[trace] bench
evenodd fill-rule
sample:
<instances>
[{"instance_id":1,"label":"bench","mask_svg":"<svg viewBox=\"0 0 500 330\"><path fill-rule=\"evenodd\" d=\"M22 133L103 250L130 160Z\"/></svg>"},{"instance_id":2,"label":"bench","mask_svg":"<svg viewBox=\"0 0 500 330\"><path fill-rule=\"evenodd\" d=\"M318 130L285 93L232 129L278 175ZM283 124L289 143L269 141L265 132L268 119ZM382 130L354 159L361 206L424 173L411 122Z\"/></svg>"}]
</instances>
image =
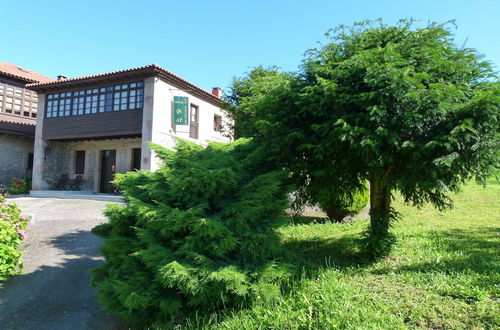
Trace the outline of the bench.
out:
<instances>
[{"instance_id":1,"label":"bench","mask_svg":"<svg viewBox=\"0 0 500 330\"><path fill-rule=\"evenodd\" d=\"M77 175L75 179L69 182L70 189L73 190L77 191L81 190L81 183L83 182L83 178L82 175Z\"/></svg>"}]
</instances>

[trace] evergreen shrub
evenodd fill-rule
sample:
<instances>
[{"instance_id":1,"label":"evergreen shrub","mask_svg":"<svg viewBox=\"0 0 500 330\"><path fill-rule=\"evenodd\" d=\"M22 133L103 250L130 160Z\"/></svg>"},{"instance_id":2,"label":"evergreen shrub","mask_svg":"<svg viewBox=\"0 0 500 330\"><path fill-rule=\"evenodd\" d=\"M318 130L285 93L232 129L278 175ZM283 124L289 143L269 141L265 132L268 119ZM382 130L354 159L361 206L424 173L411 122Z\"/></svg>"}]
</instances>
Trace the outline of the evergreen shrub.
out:
<instances>
[{"instance_id":1,"label":"evergreen shrub","mask_svg":"<svg viewBox=\"0 0 500 330\"><path fill-rule=\"evenodd\" d=\"M289 204L287 196L290 190L286 184L287 172L268 170L273 167L260 157L263 153L251 141L242 139L228 144L212 143L205 147L181 140L177 143L176 152L151 144L152 148L165 163L157 172L138 171L117 175L114 184L123 192L126 206L108 205L105 213L111 222L96 227L92 232L104 238L102 250L107 262L94 270L93 283L99 289L99 299L103 307L131 324L144 327L163 327L192 311L210 312L227 307L241 307L255 299L272 299L280 294L281 287L294 273L293 267L286 263L286 253L274 228L282 222Z\"/></svg>"},{"instance_id":2,"label":"evergreen shrub","mask_svg":"<svg viewBox=\"0 0 500 330\"><path fill-rule=\"evenodd\" d=\"M368 185L364 184L350 190L332 188L328 189L322 189L315 192L315 196L320 207L332 221L342 221L347 216L353 216L357 214L365 208L369 201L369 194Z\"/></svg>"},{"instance_id":3,"label":"evergreen shrub","mask_svg":"<svg viewBox=\"0 0 500 330\"><path fill-rule=\"evenodd\" d=\"M7 276L17 274L22 268L22 253L19 249L23 239L27 237L28 219L22 215L20 209L13 203L8 202L3 196L0 196L0 280L5 279Z\"/></svg>"}]
</instances>

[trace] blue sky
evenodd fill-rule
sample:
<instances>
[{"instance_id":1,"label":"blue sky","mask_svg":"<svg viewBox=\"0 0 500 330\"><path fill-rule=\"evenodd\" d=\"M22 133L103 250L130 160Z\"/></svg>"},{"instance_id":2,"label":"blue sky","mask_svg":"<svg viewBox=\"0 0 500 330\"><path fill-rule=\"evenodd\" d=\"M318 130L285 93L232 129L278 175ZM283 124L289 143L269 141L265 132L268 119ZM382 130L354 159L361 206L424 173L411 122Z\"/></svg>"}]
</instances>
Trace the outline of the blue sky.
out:
<instances>
[{"instance_id":1,"label":"blue sky","mask_svg":"<svg viewBox=\"0 0 500 330\"><path fill-rule=\"evenodd\" d=\"M298 1L237 1L189 1L127 1L102 0L72 1L22 1L0 0L0 21L6 42L1 47L0 62L7 61L51 77L61 74L71 77L101 73L156 63L207 90L216 85L226 89L234 76L240 76L256 65L276 65L287 71L295 71L300 64L305 51L325 41L324 32L340 24L351 24L357 21L381 17L388 23L395 23L398 19L411 17L427 21L444 22L453 19L457 21L456 44L475 48L500 70L500 0L430 0L408 1L404 0Z\"/></svg>"}]
</instances>

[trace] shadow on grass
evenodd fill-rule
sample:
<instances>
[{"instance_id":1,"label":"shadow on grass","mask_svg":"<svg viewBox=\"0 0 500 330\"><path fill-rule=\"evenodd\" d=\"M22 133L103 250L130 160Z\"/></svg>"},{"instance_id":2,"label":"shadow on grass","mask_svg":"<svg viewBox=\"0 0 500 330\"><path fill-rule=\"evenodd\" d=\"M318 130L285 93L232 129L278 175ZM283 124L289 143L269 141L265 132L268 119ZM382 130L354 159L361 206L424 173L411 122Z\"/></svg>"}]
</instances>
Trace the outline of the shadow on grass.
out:
<instances>
[{"instance_id":1,"label":"shadow on grass","mask_svg":"<svg viewBox=\"0 0 500 330\"><path fill-rule=\"evenodd\" d=\"M395 269L393 265L373 271L379 274L384 274L397 271L423 273L429 272L454 273L472 272L481 275L489 274L494 275L500 273L500 245L498 241L500 237L500 227L488 227L467 230L459 229L444 231L430 231L423 234L432 246L438 246L443 252L443 257L437 260L411 263ZM366 252L362 250L361 245L362 241L360 233L356 234L346 234L342 237L322 239L317 237L310 239L298 239L286 241L283 245L289 252L295 263L310 271L332 267L338 268L363 268L375 263L369 260ZM314 217L309 223L317 223ZM488 284L481 285L478 279L478 285L483 286Z\"/></svg>"},{"instance_id":2,"label":"shadow on grass","mask_svg":"<svg viewBox=\"0 0 500 330\"><path fill-rule=\"evenodd\" d=\"M289 222L287 223L292 224L321 224L331 222L329 218L328 217L312 216L291 216Z\"/></svg>"},{"instance_id":3,"label":"shadow on grass","mask_svg":"<svg viewBox=\"0 0 500 330\"><path fill-rule=\"evenodd\" d=\"M372 273L381 274L400 272L407 272L411 275L426 272L444 273L448 272L465 273L470 280L470 285L485 289L491 289L496 285L494 276L498 278L500 259L500 247L498 240L500 233L500 228L491 227L466 230L430 231L420 234L426 237L426 244L437 246L443 250L443 255L449 255L449 259L444 258L437 263L427 262L417 262L397 268L375 269ZM339 238L322 239L321 234L311 239L303 239L287 240L283 245L288 251L293 262L303 267L304 273L300 275L302 279L315 279L318 273L330 268L348 271L352 269L363 270L371 265L361 249L361 234L346 233ZM460 286L445 289L444 294L459 298L466 302L470 302L476 299L475 291L467 289L461 290ZM212 314L199 317L191 315L186 320L198 320L209 328L213 321L213 316L218 314ZM241 312L242 309L234 308L219 314L220 320L229 319ZM285 287L283 293L284 299L296 293ZM449 276L450 282L453 283L453 276ZM422 253L426 253L425 248L422 248ZM389 262L393 267L395 263ZM482 293L477 293L478 297ZM492 299L497 299L495 295Z\"/></svg>"},{"instance_id":4,"label":"shadow on grass","mask_svg":"<svg viewBox=\"0 0 500 330\"><path fill-rule=\"evenodd\" d=\"M330 239L290 240L283 244L283 245L289 252L294 261L299 264L308 271L315 271L321 269L333 267L338 268L366 267L372 263L368 261L367 254L361 250L361 240L359 234L347 234L340 238Z\"/></svg>"},{"instance_id":5,"label":"shadow on grass","mask_svg":"<svg viewBox=\"0 0 500 330\"><path fill-rule=\"evenodd\" d=\"M500 245L498 241L500 237L500 228L496 227L489 227L485 228L471 229L465 230L459 229L455 229L447 231L431 231L427 234L427 238L433 245L438 246L443 252L443 257L432 261L421 262L417 262L405 265L398 268L385 268L377 270L376 273L383 274L390 272L435 273L437 272L447 274L473 273L479 276L474 276L473 285L482 288L489 288L494 285L494 281L491 276L497 276L500 272Z\"/></svg>"}]
</instances>

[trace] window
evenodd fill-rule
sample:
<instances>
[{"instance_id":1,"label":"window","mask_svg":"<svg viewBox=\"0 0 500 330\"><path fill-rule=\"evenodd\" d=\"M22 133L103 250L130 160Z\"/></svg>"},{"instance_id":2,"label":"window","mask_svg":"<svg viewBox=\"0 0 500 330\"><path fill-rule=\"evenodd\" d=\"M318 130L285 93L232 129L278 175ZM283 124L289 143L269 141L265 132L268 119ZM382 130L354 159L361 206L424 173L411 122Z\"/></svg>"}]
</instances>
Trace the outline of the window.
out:
<instances>
[{"instance_id":1,"label":"window","mask_svg":"<svg viewBox=\"0 0 500 330\"><path fill-rule=\"evenodd\" d=\"M84 102L85 98L83 97L73 97L72 102L72 115L82 115L84 110ZM47 111L47 116L48 118L50 117L48 112ZM49 111L49 107L46 110ZM49 105L50 103L52 101L49 101Z\"/></svg>"},{"instance_id":2,"label":"window","mask_svg":"<svg viewBox=\"0 0 500 330\"><path fill-rule=\"evenodd\" d=\"M141 148L136 148L132 149L132 157L131 166L131 170L140 170L141 166Z\"/></svg>"},{"instance_id":3,"label":"window","mask_svg":"<svg viewBox=\"0 0 500 330\"><path fill-rule=\"evenodd\" d=\"M143 105L144 85L144 81L127 84L123 84L99 88L63 93L48 94L46 98L46 117L49 118L61 116L91 114L114 111L119 111L133 109L142 109Z\"/></svg>"},{"instance_id":4,"label":"window","mask_svg":"<svg viewBox=\"0 0 500 330\"><path fill-rule=\"evenodd\" d=\"M33 164L34 154L32 153L28 153L28 159L27 166L27 170L30 171L33 169Z\"/></svg>"},{"instance_id":5,"label":"window","mask_svg":"<svg viewBox=\"0 0 500 330\"><path fill-rule=\"evenodd\" d=\"M32 107L36 108L36 92L28 90L20 86L13 86L6 82L0 82L0 112L4 112L13 114L18 115L22 115L28 117L32 116Z\"/></svg>"},{"instance_id":6,"label":"window","mask_svg":"<svg viewBox=\"0 0 500 330\"><path fill-rule=\"evenodd\" d=\"M70 114L71 99L63 99L59 100L59 116L69 116Z\"/></svg>"},{"instance_id":7,"label":"window","mask_svg":"<svg viewBox=\"0 0 500 330\"><path fill-rule=\"evenodd\" d=\"M214 131L219 132L223 131L222 130L222 116L214 114Z\"/></svg>"},{"instance_id":8,"label":"window","mask_svg":"<svg viewBox=\"0 0 500 330\"><path fill-rule=\"evenodd\" d=\"M112 110L113 98L113 87L106 87L100 89L99 98L99 112L109 112Z\"/></svg>"},{"instance_id":9,"label":"window","mask_svg":"<svg viewBox=\"0 0 500 330\"><path fill-rule=\"evenodd\" d=\"M190 111L190 138L197 139L198 139L198 126L199 114L199 110L198 106L191 104Z\"/></svg>"},{"instance_id":10,"label":"window","mask_svg":"<svg viewBox=\"0 0 500 330\"><path fill-rule=\"evenodd\" d=\"M76 151L75 156L75 174L84 174L85 162L85 151Z\"/></svg>"}]
</instances>

